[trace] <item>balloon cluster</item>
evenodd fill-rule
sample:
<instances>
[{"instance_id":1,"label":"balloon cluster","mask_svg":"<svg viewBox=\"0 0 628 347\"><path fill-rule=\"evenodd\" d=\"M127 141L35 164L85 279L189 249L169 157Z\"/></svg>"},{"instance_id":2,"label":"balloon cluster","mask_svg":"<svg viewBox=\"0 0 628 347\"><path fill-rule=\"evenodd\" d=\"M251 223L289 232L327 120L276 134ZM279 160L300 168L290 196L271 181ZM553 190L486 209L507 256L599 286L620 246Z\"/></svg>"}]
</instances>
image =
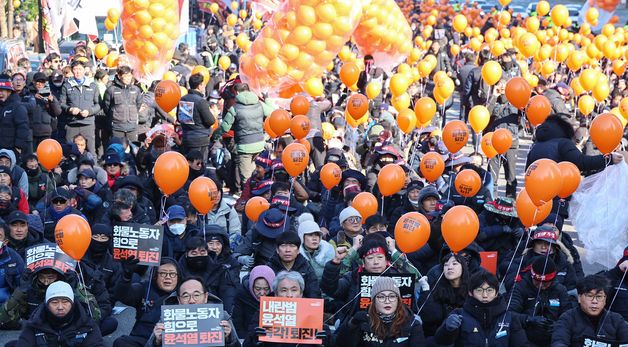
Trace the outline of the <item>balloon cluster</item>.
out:
<instances>
[{"instance_id":1,"label":"balloon cluster","mask_svg":"<svg viewBox=\"0 0 628 347\"><path fill-rule=\"evenodd\" d=\"M179 5L177 0L122 0L123 9L121 17L122 25L122 36L126 53L129 55L137 78L143 82L149 84L154 80L160 78L167 69L168 63L173 57L176 41L179 36Z\"/></svg>"}]
</instances>

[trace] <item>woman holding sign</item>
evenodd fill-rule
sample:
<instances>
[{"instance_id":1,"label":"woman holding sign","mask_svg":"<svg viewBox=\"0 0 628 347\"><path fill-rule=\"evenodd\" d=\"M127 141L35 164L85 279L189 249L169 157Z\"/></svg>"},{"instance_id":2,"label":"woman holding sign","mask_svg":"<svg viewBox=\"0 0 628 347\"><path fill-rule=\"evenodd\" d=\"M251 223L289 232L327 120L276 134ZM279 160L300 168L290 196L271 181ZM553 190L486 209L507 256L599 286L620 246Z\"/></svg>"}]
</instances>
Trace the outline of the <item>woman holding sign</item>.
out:
<instances>
[{"instance_id":1,"label":"woman holding sign","mask_svg":"<svg viewBox=\"0 0 628 347\"><path fill-rule=\"evenodd\" d=\"M368 311L360 311L344 322L337 331L337 345L345 347L406 346L425 346L425 340L420 318L412 313L408 307L401 302L401 296L394 279L387 277L380 277L374 282L371 292L371 303Z\"/></svg>"}]
</instances>

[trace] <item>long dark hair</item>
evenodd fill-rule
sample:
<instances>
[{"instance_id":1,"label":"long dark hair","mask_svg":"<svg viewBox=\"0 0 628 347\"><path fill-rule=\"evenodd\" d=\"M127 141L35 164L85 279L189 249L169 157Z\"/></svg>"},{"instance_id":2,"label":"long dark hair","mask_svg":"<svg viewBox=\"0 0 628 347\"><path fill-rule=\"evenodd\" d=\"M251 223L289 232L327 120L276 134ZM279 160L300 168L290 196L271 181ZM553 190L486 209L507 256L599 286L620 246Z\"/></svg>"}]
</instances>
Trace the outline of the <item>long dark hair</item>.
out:
<instances>
[{"instance_id":1,"label":"long dark hair","mask_svg":"<svg viewBox=\"0 0 628 347\"><path fill-rule=\"evenodd\" d=\"M408 316L408 311L404 303L402 302L400 296L397 299L397 306L394 319L390 325L388 325L382 321L376 308L375 299L371 302L368 312L370 319L371 330L379 339L383 340L387 337L400 337L402 326L407 322Z\"/></svg>"},{"instance_id":2,"label":"long dark hair","mask_svg":"<svg viewBox=\"0 0 628 347\"><path fill-rule=\"evenodd\" d=\"M465 299L467 296L467 290L469 279L469 274L468 265L465 260L461 257L452 253L448 253L442 258L441 265L441 272L444 272L444 264L453 257L462 265L462 272L460 280L460 286L455 289L447 279L443 277L438 285L435 286L432 294L435 301L449 305L459 307L463 304Z\"/></svg>"}]
</instances>

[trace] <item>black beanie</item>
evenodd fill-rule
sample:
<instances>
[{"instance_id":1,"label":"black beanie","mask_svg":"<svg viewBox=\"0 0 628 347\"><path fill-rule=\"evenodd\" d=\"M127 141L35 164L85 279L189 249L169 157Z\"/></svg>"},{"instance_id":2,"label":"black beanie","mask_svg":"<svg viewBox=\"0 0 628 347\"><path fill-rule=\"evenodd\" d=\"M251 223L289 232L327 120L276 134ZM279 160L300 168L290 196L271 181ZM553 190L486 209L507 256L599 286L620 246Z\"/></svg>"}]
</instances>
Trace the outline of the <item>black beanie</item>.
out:
<instances>
[{"instance_id":1,"label":"black beanie","mask_svg":"<svg viewBox=\"0 0 628 347\"><path fill-rule=\"evenodd\" d=\"M285 244L294 245L298 247L300 247L301 243L301 239L299 237L297 233L290 231L286 231L279 235L276 239L276 246L278 247Z\"/></svg>"},{"instance_id":2,"label":"black beanie","mask_svg":"<svg viewBox=\"0 0 628 347\"><path fill-rule=\"evenodd\" d=\"M532 278L542 282L547 282L551 281L555 278L556 274L556 266L553 260L544 256L539 256L534 259L532 265L531 274Z\"/></svg>"}]
</instances>

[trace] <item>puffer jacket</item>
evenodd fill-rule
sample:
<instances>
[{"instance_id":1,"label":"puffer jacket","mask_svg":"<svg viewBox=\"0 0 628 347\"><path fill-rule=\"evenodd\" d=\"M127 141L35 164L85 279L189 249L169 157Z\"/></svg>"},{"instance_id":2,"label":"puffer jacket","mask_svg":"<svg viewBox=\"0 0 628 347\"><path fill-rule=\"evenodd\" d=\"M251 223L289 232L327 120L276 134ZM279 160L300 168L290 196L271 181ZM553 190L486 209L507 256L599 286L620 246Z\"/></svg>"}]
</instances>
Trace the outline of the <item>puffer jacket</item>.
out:
<instances>
[{"instance_id":1,"label":"puffer jacket","mask_svg":"<svg viewBox=\"0 0 628 347\"><path fill-rule=\"evenodd\" d=\"M510 131L513 141L511 148L517 148L518 143L519 121L520 111L509 103L505 95L500 95L488 105L488 109L491 115L490 122L484 131L487 132L504 128Z\"/></svg>"},{"instance_id":2,"label":"puffer jacket","mask_svg":"<svg viewBox=\"0 0 628 347\"><path fill-rule=\"evenodd\" d=\"M553 113L561 113L570 114L569 110L566 108L564 100L560 94L556 89L547 89L543 94L550 102L552 109Z\"/></svg>"},{"instance_id":3,"label":"puffer jacket","mask_svg":"<svg viewBox=\"0 0 628 347\"><path fill-rule=\"evenodd\" d=\"M103 109L108 119L108 122L113 130L128 132L137 130L139 121L139 111L142 101L142 94L140 88L134 85L125 85L117 76L113 83L106 89L103 99Z\"/></svg>"},{"instance_id":4,"label":"puffer jacket","mask_svg":"<svg viewBox=\"0 0 628 347\"><path fill-rule=\"evenodd\" d=\"M60 101L61 107L66 116L66 125L71 126L89 126L95 124L95 115L101 110L99 93L95 83L92 80L85 77L85 81L80 85L73 77L65 81L63 86ZM79 115L71 115L69 111L71 107L76 107L82 110L88 110L88 116L84 118Z\"/></svg>"},{"instance_id":5,"label":"puffer jacket","mask_svg":"<svg viewBox=\"0 0 628 347\"><path fill-rule=\"evenodd\" d=\"M425 346L425 339L420 318L416 315L406 308L408 317L401 329L399 336L386 336L383 340L373 333L370 319L348 319L341 325L337 332L336 345L346 347L403 347Z\"/></svg>"},{"instance_id":6,"label":"puffer jacket","mask_svg":"<svg viewBox=\"0 0 628 347\"><path fill-rule=\"evenodd\" d=\"M224 199L221 198L218 209L209 212L206 216L206 224L208 225L213 224L218 225L228 231L229 234L235 234L233 233L241 234L241 225L239 217L235 209L227 204Z\"/></svg>"},{"instance_id":7,"label":"puffer jacket","mask_svg":"<svg viewBox=\"0 0 628 347\"><path fill-rule=\"evenodd\" d=\"M567 249L558 241L558 247L550 256L555 263L557 272L555 281L565 286L568 291L575 291L576 285L576 275L573 266L573 259ZM530 272L532 263L537 256L545 256L534 253L530 247L522 252L523 259L520 257L515 257L512 264L519 264L521 261L521 271L517 274L517 266L511 266L510 270L505 275L504 284L509 291L514 283L521 281L523 274ZM510 257L505 257L503 262L500 265L500 270L505 270Z\"/></svg>"},{"instance_id":8,"label":"puffer jacket","mask_svg":"<svg viewBox=\"0 0 628 347\"><path fill-rule=\"evenodd\" d=\"M319 285L319 281L313 269L305 258L300 254L298 254L292 267L293 268L288 269L283 265L278 255L274 254L271 258L267 265L277 274L282 271L295 271L300 273L305 282L305 287L303 291L303 297L308 298L321 298L321 290Z\"/></svg>"},{"instance_id":9,"label":"puffer jacket","mask_svg":"<svg viewBox=\"0 0 628 347\"><path fill-rule=\"evenodd\" d=\"M24 269L24 262L17 252L16 252L11 248L7 246L2 246L0 249L0 305L7 301L11 294L20 283L20 276Z\"/></svg>"},{"instance_id":10,"label":"puffer jacket","mask_svg":"<svg viewBox=\"0 0 628 347\"><path fill-rule=\"evenodd\" d=\"M300 253L308 262L311 266L319 281L319 284L322 277L325 265L334 258L335 254L335 250L331 244L324 240L321 240L318 249L312 253L311 253L304 248L303 243L300 247Z\"/></svg>"},{"instance_id":11,"label":"puffer jacket","mask_svg":"<svg viewBox=\"0 0 628 347\"><path fill-rule=\"evenodd\" d=\"M614 304L610 309L615 312L620 314L628 322L628 283L625 279L622 281L624 274L617 265L613 269L603 272L603 275L607 277L611 283L611 292L609 296L613 297L617 296ZM610 305L610 303L607 299L607 305Z\"/></svg>"},{"instance_id":12,"label":"puffer jacket","mask_svg":"<svg viewBox=\"0 0 628 347\"><path fill-rule=\"evenodd\" d=\"M609 312L604 309L600 314L600 319L598 326L594 326L589 317L584 313L580 307L576 307L569 310L562 314L558 321L554 325L552 336L552 347L576 347L583 346L583 341L584 337L599 336L606 340L617 341L628 341L628 324L619 313Z\"/></svg>"},{"instance_id":13,"label":"puffer jacket","mask_svg":"<svg viewBox=\"0 0 628 347\"><path fill-rule=\"evenodd\" d=\"M19 188L25 195L28 200L29 194L29 188L28 177L25 171L22 167L17 164L16 156L13 150L9 149L0 149L0 154L3 154L9 157L11 164L10 168L11 170L11 177L12 185ZM4 136L4 127L3 130L2 136Z\"/></svg>"},{"instance_id":14,"label":"puffer jacket","mask_svg":"<svg viewBox=\"0 0 628 347\"><path fill-rule=\"evenodd\" d=\"M33 99L35 103L35 111L30 116L30 124L33 132L33 136L38 137L48 137L52 134L53 126L53 119L59 116L62 111L59 101L56 97L52 96L52 101L46 98L33 96ZM37 91L35 90L31 90L32 95L36 95Z\"/></svg>"},{"instance_id":15,"label":"puffer jacket","mask_svg":"<svg viewBox=\"0 0 628 347\"><path fill-rule=\"evenodd\" d=\"M212 125L217 121L211 113L209 109L209 104L200 92L192 90L189 93L181 98L181 102L188 102L193 104L193 109L192 114L193 124L182 123L181 127L183 131L183 145L191 147L199 147L206 146L209 144L212 131ZM178 109L177 113L181 116L182 109Z\"/></svg>"},{"instance_id":16,"label":"puffer jacket","mask_svg":"<svg viewBox=\"0 0 628 347\"><path fill-rule=\"evenodd\" d=\"M29 152L32 151L32 132L29 123L28 113L26 108L22 103L18 94L12 93L5 102L0 103L0 127L2 130L2 136L0 136L0 148L4 148L12 150L19 147L23 151L29 148Z\"/></svg>"},{"instance_id":17,"label":"puffer jacket","mask_svg":"<svg viewBox=\"0 0 628 347\"><path fill-rule=\"evenodd\" d=\"M264 138L264 133L263 126L264 118L270 114L270 108L259 100L257 96L251 92L245 91L238 94L235 98L235 103L224 116L220 127L216 133L216 137L230 130L233 130L235 143L241 145L263 142Z\"/></svg>"}]
</instances>

